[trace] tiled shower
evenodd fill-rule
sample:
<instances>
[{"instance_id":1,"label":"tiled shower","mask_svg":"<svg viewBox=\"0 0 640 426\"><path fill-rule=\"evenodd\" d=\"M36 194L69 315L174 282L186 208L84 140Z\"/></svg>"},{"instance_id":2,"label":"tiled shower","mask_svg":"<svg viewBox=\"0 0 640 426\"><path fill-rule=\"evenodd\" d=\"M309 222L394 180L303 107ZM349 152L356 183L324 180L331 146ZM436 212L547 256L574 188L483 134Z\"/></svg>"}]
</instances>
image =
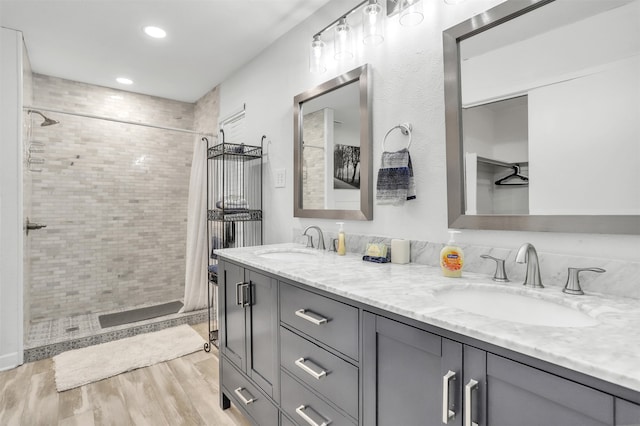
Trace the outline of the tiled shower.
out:
<instances>
[{"instance_id":1,"label":"tiled shower","mask_svg":"<svg viewBox=\"0 0 640 426\"><path fill-rule=\"evenodd\" d=\"M104 117L171 128L193 129L195 104L175 101L99 87L52 77L33 74L31 106L48 108L47 116L59 121L56 125L40 127L41 117L36 114L25 114L24 214L33 222L46 224L46 228L29 232L25 246L25 312L26 348L54 342L73 335L84 336L101 332L95 320L96 314L182 299L184 295L185 255L189 177L196 135L144 126L110 121L94 117ZM59 113L54 111L72 112L79 115Z\"/></svg>"}]
</instances>

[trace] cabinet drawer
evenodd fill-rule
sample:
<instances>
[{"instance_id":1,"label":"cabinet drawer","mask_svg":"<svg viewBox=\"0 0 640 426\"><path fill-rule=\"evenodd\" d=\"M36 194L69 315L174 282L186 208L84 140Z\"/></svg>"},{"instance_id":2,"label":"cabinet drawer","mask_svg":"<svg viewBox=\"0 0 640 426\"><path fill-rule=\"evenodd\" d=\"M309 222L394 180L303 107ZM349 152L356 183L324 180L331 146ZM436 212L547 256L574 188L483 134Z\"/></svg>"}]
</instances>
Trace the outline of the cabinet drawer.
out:
<instances>
[{"instance_id":1,"label":"cabinet drawer","mask_svg":"<svg viewBox=\"0 0 640 426\"><path fill-rule=\"evenodd\" d=\"M354 426L356 423L330 406L292 378L285 371L281 375L281 387L282 393L281 404L282 408L298 425L309 426L315 424L320 425L324 423L333 426Z\"/></svg>"},{"instance_id":2,"label":"cabinet drawer","mask_svg":"<svg viewBox=\"0 0 640 426\"><path fill-rule=\"evenodd\" d=\"M225 393L240 410L245 412L253 419L256 424L267 426L278 426L279 415L276 407L246 378L238 371L233 366L225 357L221 357L223 369L222 383Z\"/></svg>"},{"instance_id":3,"label":"cabinet drawer","mask_svg":"<svg viewBox=\"0 0 640 426\"><path fill-rule=\"evenodd\" d=\"M358 369L349 363L286 329L281 326L281 366L311 388L344 410L354 418L358 418ZM320 375L319 379L314 377L314 373Z\"/></svg>"},{"instance_id":4,"label":"cabinet drawer","mask_svg":"<svg viewBox=\"0 0 640 426\"><path fill-rule=\"evenodd\" d=\"M326 344L355 360L358 360L358 309L348 305L287 284L281 283L280 294L281 321Z\"/></svg>"}]
</instances>

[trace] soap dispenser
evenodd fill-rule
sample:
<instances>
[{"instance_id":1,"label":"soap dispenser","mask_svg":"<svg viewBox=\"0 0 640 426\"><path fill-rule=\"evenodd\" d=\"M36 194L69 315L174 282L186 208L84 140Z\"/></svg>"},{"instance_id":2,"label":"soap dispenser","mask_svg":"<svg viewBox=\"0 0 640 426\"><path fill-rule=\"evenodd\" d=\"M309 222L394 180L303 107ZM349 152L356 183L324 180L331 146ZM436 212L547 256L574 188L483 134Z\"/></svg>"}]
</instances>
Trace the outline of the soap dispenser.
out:
<instances>
[{"instance_id":1,"label":"soap dispenser","mask_svg":"<svg viewBox=\"0 0 640 426\"><path fill-rule=\"evenodd\" d=\"M337 222L338 226L339 224L338 239L337 254L340 255L345 255L346 253L346 246L344 229L343 228L344 222Z\"/></svg>"},{"instance_id":2,"label":"soap dispenser","mask_svg":"<svg viewBox=\"0 0 640 426\"><path fill-rule=\"evenodd\" d=\"M461 277L464 260L464 255L462 249L455 244L455 234L460 233L460 231L449 230L450 238L446 246L440 251L440 263L442 270L443 276L448 277Z\"/></svg>"}]
</instances>

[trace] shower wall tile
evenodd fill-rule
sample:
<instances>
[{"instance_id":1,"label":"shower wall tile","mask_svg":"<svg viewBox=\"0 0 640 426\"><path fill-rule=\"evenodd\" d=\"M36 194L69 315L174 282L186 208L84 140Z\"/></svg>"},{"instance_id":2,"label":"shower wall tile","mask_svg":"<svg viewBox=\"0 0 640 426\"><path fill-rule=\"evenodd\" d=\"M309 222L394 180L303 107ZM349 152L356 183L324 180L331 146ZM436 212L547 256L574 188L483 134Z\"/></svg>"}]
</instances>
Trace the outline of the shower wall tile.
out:
<instances>
[{"instance_id":1,"label":"shower wall tile","mask_svg":"<svg viewBox=\"0 0 640 426\"><path fill-rule=\"evenodd\" d=\"M35 321L111 310L126 306L180 299L184 294L185 255L188 187L195 135L64 114L46 113L61 124L45 127L33 126L33 137L45 142L43 173L32 173L32 220L47 224L47 228L30 234L31 285L28 290L31 303L30 321ZM192 128L194 121L194 104L190 104L84 84L47 76L34 75L35 105L96 116L104 116L177 128Z\"/></svg>"},{"instance_id":2,"label":"shower wall tile","mask_svg":"<svg viewBox=\"0 0 640 426\"><path fill-rule=\"evenodd\" d=\"M218 129L219 107L219 87L217 86L200 98L195 104L194 117L194 129L199 132L206 133L217 136ZM213 143L215 141L209 141Z\"/></svg>"}]
</instances>

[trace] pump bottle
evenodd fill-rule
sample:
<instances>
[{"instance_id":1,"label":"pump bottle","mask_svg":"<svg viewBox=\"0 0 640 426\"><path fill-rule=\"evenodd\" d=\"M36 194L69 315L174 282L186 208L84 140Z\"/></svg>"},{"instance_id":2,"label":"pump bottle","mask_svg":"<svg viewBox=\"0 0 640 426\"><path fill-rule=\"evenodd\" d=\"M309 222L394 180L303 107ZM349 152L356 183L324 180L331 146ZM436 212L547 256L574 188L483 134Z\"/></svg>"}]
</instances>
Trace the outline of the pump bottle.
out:
<instances>
[{"instance_id":1,"label":"pump bottle","mask_svg":"<svg viewBox=\"0 0 640 426\"><path fill-rule=\"evenodd\" d=\"M338 226L339 224L338 239L337 254L340 255L345 255L346 253L346 246L344 229L343 228L344 222L337 222Z\"/></svg>"},{"instance_id":2,"label":"pump bottle","mask_svg":"<svg viewBox=\"0 0 640 426\"><path fill-rule=\"evenodd\" d=\"M455 234L460 233L460 231L449 230L450 238L446 246L440 251L440 263L442 270L443 276L448 277L461 277L463 265L464 265L464 255L462 249L455 244Z\"/></svg>"}]
</instances>

